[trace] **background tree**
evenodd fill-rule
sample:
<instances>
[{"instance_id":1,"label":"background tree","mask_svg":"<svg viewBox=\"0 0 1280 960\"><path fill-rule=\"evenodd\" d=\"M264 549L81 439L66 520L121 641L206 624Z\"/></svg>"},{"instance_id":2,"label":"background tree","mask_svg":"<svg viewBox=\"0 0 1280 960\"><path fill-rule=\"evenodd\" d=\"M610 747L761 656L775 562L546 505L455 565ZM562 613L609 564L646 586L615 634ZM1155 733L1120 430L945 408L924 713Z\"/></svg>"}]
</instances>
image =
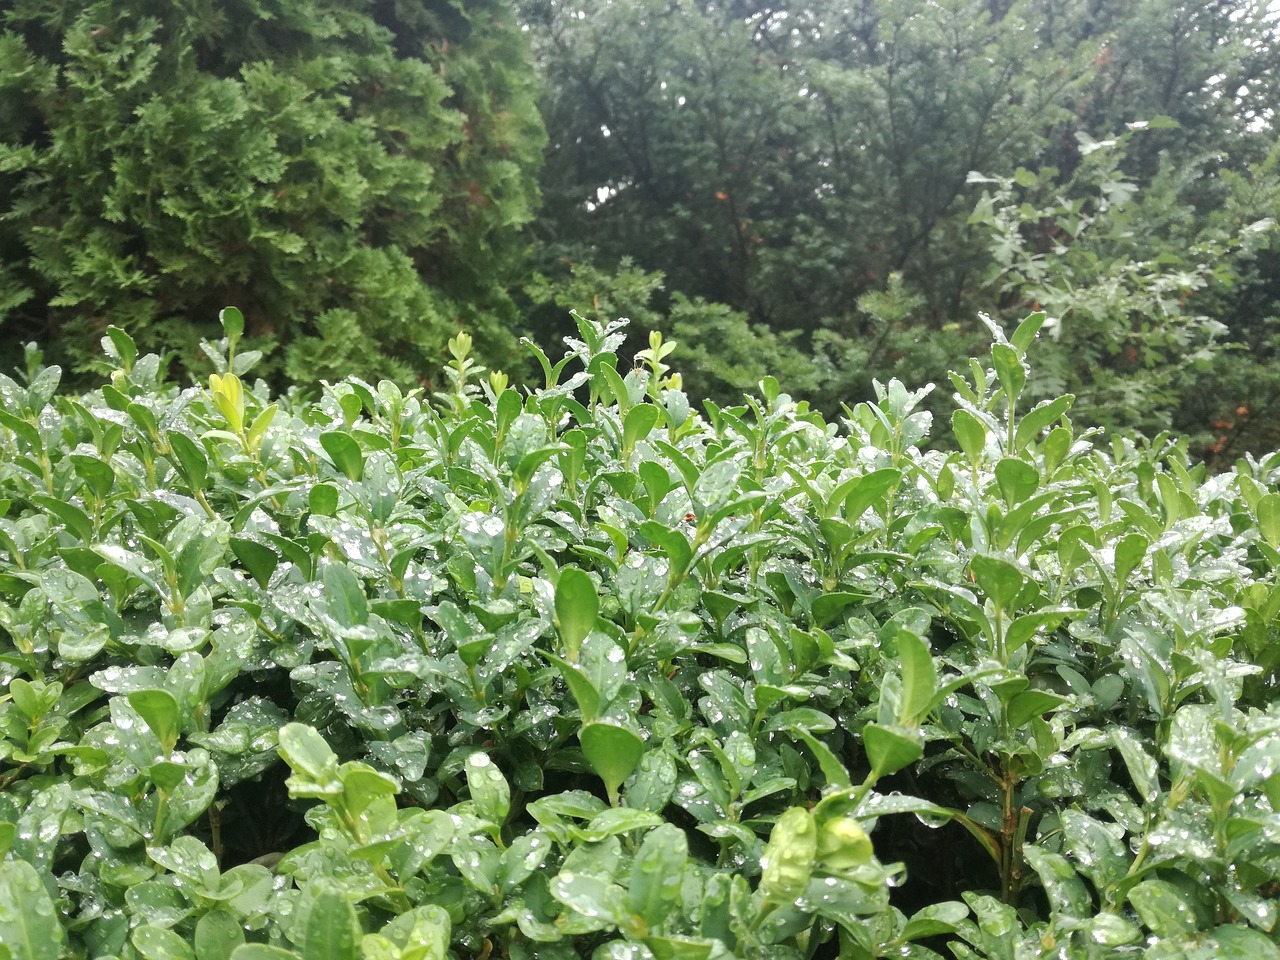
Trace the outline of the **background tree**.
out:
<instances>
[{"instance_id":1,"label":"background tree","mask_svg":"<svg viewBox=\"0 0 1280 960\"><path fill-rule=\"evenodd\" d=\"M9 345L33 338L49 345L51 356L82 368L93 361L101 331L112 322L130 330L144 348L167 346L188 363L224 304L243 308L253 341L268 352L272 370L304 381L350 373L407 378L437 366L446 339L464 325L491 356L510 348L515 309L506 289L520 278L522 246L516 228L533 215L543 133L525 39L506 0L472 2L359 0L182 5L130 0L84 4L60 0L16 0L0 10L0 319Z\"/></svg>"},{"instance_id":2,"label":"background tree","mask_svg":"<svg viewBox=\"0 0 1280 960\"><path fill-rule=\"evenodd\" d=\"M609 271L626 255L642 270L662 271L669 291L726 304L754 323L811 337L822 397L868 397L873 376L937 377L985 336L974 314L1023 315L1042 299L1034 278L1006 268L1009 242L1040 266L1074 264L1060 287L1131 285L1128 304L1070 330L1071 316L1060 316L1059 386L1085 394L1083 408L1115 423L1152 428L1182 412L1208 345L1261 334L1258 315L1234 310L1235 297L1268 284L1265 248L1241 233L1274 212L1245 202L1269 197L1267 155L1275 139L1276 19L1265 3L1077 0L950 0L926 5L908 0L683 2L621 0L589 7L559 0L524 0L545 82L543 106L549 133L544 215L536 227L548 277L565 276L556 259ZM1157 311L1150 321L1162 328L1136 367L1126 349L1149 332L1137 319L1153 271L1172 284L1187 270L1199 277L1176 317ZM983 203L984 180L1010 179L1006 224L993 232ZM1055 221L1057 206L1091 223L1087 236L1073 236ZM1116 153L1088 154L1144 121L1150 127ZM1107 384L1134 383L1117 411L1115 391L1090 389L1100 368ZM1076 345L1094 342L1098 324L1110 324L1108 347L1077 354ZM1189 340L1184 317L1204 317ZM1124 264L1146 263L1146 281ZM1212 270L1191 258L1212 253Z\"/></svg>"},{"instance_id":3,"label":"background tree","mask_svg":"<svg viewBox=\"0 0 1280 960\"><path fill-rule=\"evenodd\" d=\"M1088 79L1088 63L1065 38L1047 51L1018 8L993 15L986 4L913 2L676 4L658 0L622 0L579 14L575 4L533 0L525 14L540 25L540 62L547 78L544 108L551 137L545 179L547 229L606 259L631 251L642 265L664 270L671 287L723 301L775 326L815 327L821 318L849 312L856 297L900 269L928 278L938 311L949 313L971 254L946 234L962 230L975 193L965 185L971 169L1000 169L1047 147L1046 134L1064 122Z\"/></svg>"}]
</instances>

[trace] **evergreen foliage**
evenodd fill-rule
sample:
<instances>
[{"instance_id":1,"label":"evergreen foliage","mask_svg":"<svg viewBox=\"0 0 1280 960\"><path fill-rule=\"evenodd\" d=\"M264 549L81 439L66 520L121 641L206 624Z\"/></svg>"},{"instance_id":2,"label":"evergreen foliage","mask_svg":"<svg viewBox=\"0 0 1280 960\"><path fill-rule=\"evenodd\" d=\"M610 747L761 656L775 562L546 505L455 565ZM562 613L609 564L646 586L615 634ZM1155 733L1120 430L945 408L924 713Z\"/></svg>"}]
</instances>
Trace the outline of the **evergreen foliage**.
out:
<instances>
[{"instance_id":1,"label":"evergreen foliage","mask_svg":"<svg viewBox=\"0 0 1280 960\"><path fill-rule=\"evenodd\" d=\"M182 364L191 364L222 305L246 303L249 340L269 355L269 371L302 380L356 373L410 380L439 364L446 340L464 323L493 356L512 348L515 310L506 288L519 279L522 249L516 229L533 215L543 136L524 36L505 0L403 2L384 0L170 4L128 0L84 4L67 0L16 0L0 8L0 315L8 344L38 338L77 372L96 362L98 338L110 323L128 329L144 348L173 349Z\"/></svg>"},{"instance_id":2,"label":"evergreen foliage","mask_svg":"<svg viewBox=\"0 0 1280 960\"><path fill-rule=\"evenodd\" d=\"M1206 428L1226 411L1276 392L1267 369L1276 315L1274 234L1267 232L1280 213L1274 155L1280 55L1275 7L1247 0L1106 2L1090 0L901 0L693 3L623 0L590 7L567 0L524 0L523 11L535 30L550 143L544 177L545 214L536 227L546 277L571 289L587 264L609 274L628 256L639 270L661 272L669 291L726 305L811 353L819 386L804 394L826 405L869 397L875 377L940 378L958 357L983 346L979 311L1010 321L1041 304L1053 314L1058 336L1046 354L1046 389L1076 392L1085 419L1149 433L1174 424L1213 445ZM1244 374L1228 372L1241 353L1218 357L1227 343L1245 344L1260 361ZM1206 404L1202 384L1231 381L1234 391ZM866 294L883 294L913 306L887 312ZM572 280L556 258L575 264Z\"/></svg>"}]
</instances>

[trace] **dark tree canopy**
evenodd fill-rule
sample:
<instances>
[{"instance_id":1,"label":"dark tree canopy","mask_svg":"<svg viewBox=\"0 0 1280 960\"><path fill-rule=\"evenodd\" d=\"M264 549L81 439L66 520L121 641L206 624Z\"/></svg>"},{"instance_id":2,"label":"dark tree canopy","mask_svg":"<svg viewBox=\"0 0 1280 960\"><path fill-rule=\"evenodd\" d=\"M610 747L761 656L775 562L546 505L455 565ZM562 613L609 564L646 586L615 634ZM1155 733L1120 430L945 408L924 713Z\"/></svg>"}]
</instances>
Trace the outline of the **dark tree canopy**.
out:
<instances>
[{"instance_id":1,"label":"dark tree canopy","mask_svg":"<svg viewBox=\"0 0 1280 960\"><path fill-rule=\"evenodd\" d=\"M663 275L668 290L723 303L775 331L800 330L830 366L826 393L867 395L871 373L884 377L903 361L911 375L941 376L965 342L953 334L957 323L981 338L976 312L1022 314L1055 296L1040 280L1067 248L1072 248L1071 291L1133 280L1111 276L1122 261L1187 273L1186 291L1207 291L1216 284L1211 313L1236 336L1256 329L1256 318L1236 311L1222 295L1253 268L1256 246L1238 233L1277 211L1267 159L1275 143L1278 61L1275 12L1247 0L1003 0L919 0L686 2L619 0L601 4L524 0L523 13L535 30L549 140L539 236L549 272L556 258L609 271L624 258ZM1054 328L1079 368L1049 382L1088 393L1097 379L1083 367L1109 366L1094 399L1099 411L1116 402L1170 411L1172 370L1212 339L1205 326L1163 318L1147 356L1131 359L1149 332L1138 314L1163 311L1139 295L1083 321ZM1014 176L1005 203L1015 222L994 230L982 201L994 181ZM1133 366L1164 371L1133 379ZM1013 270L1010 258L1029 260L1028 271ZM1074 301L1055 305L1087 315Z\"/></svg>"}]
</instances>

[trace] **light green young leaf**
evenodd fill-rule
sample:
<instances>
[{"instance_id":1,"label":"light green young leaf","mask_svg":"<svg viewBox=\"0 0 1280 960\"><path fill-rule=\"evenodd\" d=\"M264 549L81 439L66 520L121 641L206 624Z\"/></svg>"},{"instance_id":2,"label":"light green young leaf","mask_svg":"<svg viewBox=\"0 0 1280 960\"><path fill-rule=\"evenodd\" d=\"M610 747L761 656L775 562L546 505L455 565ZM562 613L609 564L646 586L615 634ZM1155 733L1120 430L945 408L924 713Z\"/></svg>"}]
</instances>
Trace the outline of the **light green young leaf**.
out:
<instances>
[{"instance_id":1,"label":"light green young leaf","mask_svg":"<svg viewBox=\"0 0 1280 960\"><path fill-rule=\"evenodd\" d=\"M510 788L502 772L486 753L478 751L468 755L466 762L466 776L472 802L480 815L490 823L500 826L506 821L510 809L511 797Z\"/></svg>"},{"instance_id":2,"label":"light green young leaf","mask_svg":"<svg viewBox=\"0 0 1280 960\"><path fill-rule=\"evenodd\" d=\"M787 904L795 901L807 890L817 852L818 834L813 815L805 808L794 807L785 811L774 825L761 861L760 892L767 901L778 904Z\"/></svg>"},{"instance_id":3,"label":"light green young leaf","mask_svg":"<svg viewBox=\"0 0 1280 960\"><path fill-rule=\"evenodd\" d=\"M902 690L899 722L906 727L914 726L930 708L937 688L937 674L931 652L922 638L909 630L898 630L897 646L902 672Z\"/></svg>"},{"instance_id":4,"label":"light green young leaf","mask_svg":"<svg viewBox=\"0 0 1280 960\"><path fill-rule=\"evenodd\" d=\"M577 661L581 643L595 627L599 609L599 599L594 581L586 572L576 567L566 567L560 572L555 591L555 610L557 623L567 659L572 663Z\"/></svg>"}]
</instances>

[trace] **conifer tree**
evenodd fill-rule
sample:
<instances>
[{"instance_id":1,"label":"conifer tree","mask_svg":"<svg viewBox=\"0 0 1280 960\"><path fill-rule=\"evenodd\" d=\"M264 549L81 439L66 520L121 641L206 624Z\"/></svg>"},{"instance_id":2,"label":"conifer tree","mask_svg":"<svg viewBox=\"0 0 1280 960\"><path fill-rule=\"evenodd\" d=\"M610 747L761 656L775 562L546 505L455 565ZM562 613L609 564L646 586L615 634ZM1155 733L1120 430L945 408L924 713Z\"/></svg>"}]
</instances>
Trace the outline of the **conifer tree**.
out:
<instances>
[{"instance_id":1,"label":"conifer tree","mask_svg":"<svg viewBox=\"0 0 1280 960\"><path fill-rule=\"evenodd\" d=\"M15 0L0 7L0 340L11 346L35 338L77 369L92 365L103 330L111 323L128 329L143 348L168 347L189 364L224 304L243 308L251 344L267 349L270 372L307 380L350 373L406 377L437 366L445 341L464 325L490 355L511 346L514 309L505 291L521 261L517 226L532 217L543 138L527 45L507 0L230 0L215 4L158 3L153 0Z\"/></svg>"}]
</instances>

